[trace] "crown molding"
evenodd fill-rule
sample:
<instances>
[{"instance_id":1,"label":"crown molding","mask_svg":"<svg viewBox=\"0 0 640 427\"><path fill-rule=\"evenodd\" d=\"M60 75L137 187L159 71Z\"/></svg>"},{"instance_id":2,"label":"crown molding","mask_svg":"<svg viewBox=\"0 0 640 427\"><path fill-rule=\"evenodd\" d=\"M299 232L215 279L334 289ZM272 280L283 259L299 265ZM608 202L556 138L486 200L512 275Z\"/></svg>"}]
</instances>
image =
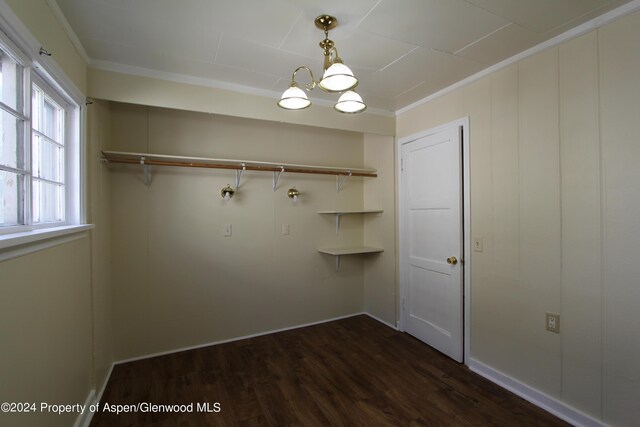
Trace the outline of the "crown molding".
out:
<instances>
[{"instance_id":1,"label":"crown molding","mask_svg":"<svg viewBox=\"0 0 640 427\"><path fill-rule=\"evenodd\" d=\"M60 25L63 29L67 36L78 53L85 63L89 64L91 60L80 40L63 13L58 4L56 0L45 0L48 6L52 12L55 18Z\"/></svg>"},{"instance_id":2,"label":"crown molding","mask_svg":"<svg viewBox=\"0 0 640 427\"><path fill-rule=\"evenodd\" d=\"M396 116L407 112L469 84L513 64L542 51L548 48L556 46L596 29L604 26L622 17L640 10L640 0L634 0L584 23L548 40L478 72L464 79L406 106L396 110Z\"/></svg>"},{"instance_id":3,"label":"crown molding","mask_svg":"<svg viewBox=\"0 0 640 427\"><path fill-rule=\"evenodd\" d=\"M92 59L88 66L94 69L138 76L192 85L207 87L250 95L254 95L277 99L281 98L281 93L273 90L261 89L251 87L212 79L162 71L108 61L98 60ZM364 114L370 113L383 116L394 117L395 113L392 111L374 108L368 108ZM332 108L335 102L311 97L315 104Z\"/></svg>"}]
</instances>

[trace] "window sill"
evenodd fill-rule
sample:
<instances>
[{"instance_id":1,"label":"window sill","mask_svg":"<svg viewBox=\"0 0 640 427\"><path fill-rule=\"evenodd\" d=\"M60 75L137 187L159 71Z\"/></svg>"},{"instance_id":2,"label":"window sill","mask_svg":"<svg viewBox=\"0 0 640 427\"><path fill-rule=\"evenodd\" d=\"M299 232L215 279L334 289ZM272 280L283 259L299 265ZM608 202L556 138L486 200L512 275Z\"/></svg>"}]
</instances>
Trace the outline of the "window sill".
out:
<instances>
[{"instance_id":1,"label":"window sill","mask_svg":"<svg viewBox=\"0 0 640 427\"><path fill-rule=\"evenodd\" d=\"M4 235L0 235L0 261L3 261L46 249L84 237L86 231L94 228L94 224L84 224L80 225L73 225L28 231Z\"/></svg>"}]
</instances>

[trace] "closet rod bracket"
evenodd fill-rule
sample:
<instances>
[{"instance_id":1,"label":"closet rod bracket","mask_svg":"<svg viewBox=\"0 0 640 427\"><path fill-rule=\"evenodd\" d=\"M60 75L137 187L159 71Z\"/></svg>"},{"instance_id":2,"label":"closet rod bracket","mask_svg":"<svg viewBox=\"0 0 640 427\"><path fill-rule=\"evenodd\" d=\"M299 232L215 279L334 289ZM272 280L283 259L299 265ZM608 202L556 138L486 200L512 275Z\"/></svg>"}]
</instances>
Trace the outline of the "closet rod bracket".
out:
<instances>
[{"instance_id":1,"label":"closet rod bracket","mask_svg":"<svg viewBox=\"0 0 640 427\"><path fill-rule=\"evenodd\" d=\"M245 163L241 163L241 169L236 170L236 190L240 188L242 174L246 169L246 165Z\"/></svg>"},{"instance_id":2,"label":"closet rod bracket","mask_svg":"<svg viewBox=\"0 0 640 427\"><path fill-rule=\"evenodd\" d=\"M142 164L144 175L144 180L145 184L149 189L151 185L151 166L147 164L145 164L145 157L141 155L140 162L141 166Z\"/></svg>"},{"instance_id":3,"label":"closet rod bracket","mask_svg":"<svg viewBox=\"0 0 640 427\"><path fill-rule=\"evenodd\" d=\"M273 191L276 191L278 187L279 180L283 172L284 174L285 170L284 166L278 166L280 167L280 171L274 171L273 174Z\"/></svg>"},{"instance_id":4,"label":"closet rod bracket","mask_svg":"<svg viewBox=\"0 0 640 427\"><path fill-rule=\"evenodd\" d=\"M343 190L346 183L348 179L352 176L352 172L349 170L347 175L341 178L339 175L336 175L336 188L337 192L339 192Z\"/></svg>"}]
</instances>

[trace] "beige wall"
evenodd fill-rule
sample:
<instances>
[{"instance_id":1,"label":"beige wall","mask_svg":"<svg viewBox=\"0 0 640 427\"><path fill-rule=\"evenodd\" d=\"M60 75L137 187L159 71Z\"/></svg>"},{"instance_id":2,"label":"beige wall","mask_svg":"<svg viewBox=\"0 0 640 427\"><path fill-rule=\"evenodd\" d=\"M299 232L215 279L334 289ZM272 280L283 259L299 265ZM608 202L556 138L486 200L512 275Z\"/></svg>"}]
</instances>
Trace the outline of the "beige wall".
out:
<instances>
[{"instance_id":1,"label":"beige wall","mask_svg":"<svg viewBox=\"0 0 640 427\"><path fill-rule=\"evenodd\" d=\"M600 420L613 425L635 425L640 415L640 368L637 361L640 357L640 313L638 250L634 245L640 238L637 213L640 208L639 144L640 54L637 48L640 38L640 13L636 13L571 41L542 52L397 117L397 134L399 138L466 116L470 116L472 236L484 238L484 252L472 252L471 337L471 357ZM544 316L547 311L561 314L561 334L557 335L544 330Z\"/></svg>"},{"instance_id":2,"label":"beige wall","mask_svg":"<svg viewBox=\"0 0 640 427\"><path fill-rule=\"evenodd\" d=\"M113 334L111 274L111 252L110 183L109 172L101 163L101 150L108 149L111 128L109 103L102 101L95 101L87 108L88 146L87 166L89 173L89 203L88 222L96 225L91 234L92 307L93 331L94 336L93 345L95 387L97 392L101 391L113 362Z\"/></svg>"},{"instance_id":3,"label":"beige wall","mask_svg":"<svg viewBox=\"0 0 640 427\"><path fill-rule=\"evenodd\" d=\"M368 215L364 216L364 241L367 246L384 248L384 252L377 256L369 256L365 257L364 276L364 304L365 312L395 327L397 316L396 309L397 305L396 288L396 233L395 214L396 210L395 201L395 149L393 137L364 134L364 151L365 165L377 169L379 178L364 180L364 205L366 209L383 209L383 214Z\"/></svg>"},{"instance_id":4,"label":"beige wall","mask_svg":"<svg viewBox=\"0 0 640 427\"><path fill-rule=\"evenodd\" d=\"M0 340L2 347L0 354L0 402L37 402L46 402L54 404L84 404L92 387L92 354L90 242L86 234L80 239L43 251L5 261L0 263ZM0 414L0 424L26 426L68 426L73 424L77 414L56 415L38 412L27 414Z\"/></svg>"},{"instance_id":5,"label":"beige wall","mask_svg":"<svg viewBox=\"0 0 640 427\"><path fill-rule=\"evenodd\" d=\"M95 229L82 235L81 239L0 263L0 340L2 347L0 354L0 396L2 401L15 402L41 402L75 404L84 404L92 390L100 391L112 362L109 242L108 180L99 166L99 150L108 139L108 109L97 103L87 114L87 127L88 221L97 224ZM86 65L51 12L45 0L24 1L6 0L11 9L45 48L53 53L53 59L81 91L86 91ZM6 419L10 420L7 425L72 425L78 414L57 415L38 412L32 415L21 414L10 418L5 414L0 415L0 425Z\"/></svg>"},{"instance_id":6,"label":"beige wall","mask_svg":"<svg viewBox=\"0 0 640 427\"><path fill-rule=\"evenodd\" d=\"M234 171L175 168L154 168L151 188L145 187L139 167L110 167L115 335L118 360L243 336L363 312L363 256L343 257L339 272L335 271L334 257L317 253L318 247L360 245L364 242L363 218L359 216L342 217L339 237L335 233L335 217L316 214L319 210L358 209L364 206L363 181L376 178L351 178L343 191L337 194L335 176L283 174L277 191L272 191L272 173L248 171L244 173L240 189L228 204L220 198L220 189L227 184L235 185ZM364 167L364 137L357 133L166 109L112 103L111 149L178 155L230 158L307 164ZM292 185L302 192L301 201L294 206L285 194ZM227 223L233 224L233 237L222 237L220 228ZM290 224L290 235L281 235L282 224Z\"/></svg>"}]
</instances>

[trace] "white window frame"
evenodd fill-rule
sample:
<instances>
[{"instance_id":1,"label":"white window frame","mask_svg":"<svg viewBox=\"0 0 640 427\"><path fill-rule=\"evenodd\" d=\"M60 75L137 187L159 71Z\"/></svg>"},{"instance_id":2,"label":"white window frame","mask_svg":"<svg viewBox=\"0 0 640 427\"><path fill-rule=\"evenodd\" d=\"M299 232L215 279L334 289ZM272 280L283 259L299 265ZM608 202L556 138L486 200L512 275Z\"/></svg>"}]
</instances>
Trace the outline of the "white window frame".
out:
<instances>
[{"instance_id":1,"label":"white window frame","mask_svg":"<svg viewBox=\"0 0 640 427\"><path fill-rule=\"evenodd\" d=\"M64 221L52 223L47 223L33 224L33 197L31 197L30 217L28 222L31 229L53 228L54 227L64 226L76 223L78 215L76 213L78 206L75 195L71 187L78 179L78 167L74 164L78 159L73 135L77 130L73 129L74 106L67 101L63 96L43 79L36 74L31 77L31 82L30 91L36 85L49 97L64 110L64 125L65 129L64 140L64 168L65 204L64 208L65 210ZM31 122L31 127L29 137L31 140L32 136L33 121ZM33 117L33 112L34 106L31 104L31 120ZM33 141L30 140L30 151L33 146ZM31 182L33 182L33 172L31 169Z\"/></svg>"},{"instance_id":2,"label":"white window frame","mask_svg":"<svg viewBox=\"0 0 640 427\"><path fill-rule=\"evenodd\" d=\"M31 195L30 191L31 169L30 144L31 138L30 134L31 130L31 86L29 64L29 60L4 34L0 32L0 47L6 55L10 57L22 67L22 111L17 111L10 107L6 108L2 108L2 110L22 121L22 149L24 153L24 161L25 165L24 170L25 191L23 195L24 201L22 201L24 212L23 214L25 223L12 226L0 227L0 236L10 234L24 232L29 230L28 222L31 215ZM14 111L19 114L15 115Z\"/></svg>"},{"instance_id":3,"label":"white window frame","mask_svg":"<svg viewBox=\"0 0 640 427\"><path fill-rule=\"evenodd\" d=\"M54 61L47 57L40 57L34 43L35 39L14 15L0 3L0 45L6 54L10 56L23 67L23 136L26 166L29 173L25 177L25 190L23 206L25 224L0 228L0 261L58 245L70 240L84 237L84 231L94 227L85 223L86 201L86 182L84 134L85 109L83 103L85 98ZM65 119L65 221L33 225L31 186L32 187L31 163L32 137L31 107L32 85L34 81L51 97L51 91L57 95L54 99L66 110Z\"/></svg>"}]
</instances>

